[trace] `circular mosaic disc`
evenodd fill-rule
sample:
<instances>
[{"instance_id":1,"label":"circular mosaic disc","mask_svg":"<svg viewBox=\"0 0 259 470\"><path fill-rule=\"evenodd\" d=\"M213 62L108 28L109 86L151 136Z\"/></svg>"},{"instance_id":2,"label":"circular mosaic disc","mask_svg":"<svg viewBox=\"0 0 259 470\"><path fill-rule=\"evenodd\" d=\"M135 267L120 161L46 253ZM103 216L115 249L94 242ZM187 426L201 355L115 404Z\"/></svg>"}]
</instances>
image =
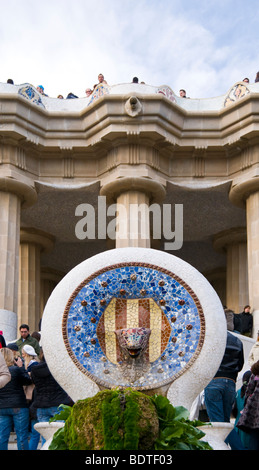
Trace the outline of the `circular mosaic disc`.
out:
<instances>
[{"instance_id":1,"label":"circular mosaic disc","mask_svg":"<svg viewBox=\"0 0 259 470\"><path fill-rule=\"evenodd\" d=\"M152 389L170 383L180 376L193 363L200 353L203 344L205 332L205 318L198 298L189 286L175 274L163 268L146 263L136 262L123 262L112 266L108 266L96 272L83 281L75 290L68 300L63 316L62 324L63 340L69 355L78 368L96 383L106 388L131 386L139 389ZM123 359L115 333L116 329L148 327L151 331L148 347L145 353L145 359L148 366L134 382L127 375L119 373Z\"/></svg>"}]
</instances>

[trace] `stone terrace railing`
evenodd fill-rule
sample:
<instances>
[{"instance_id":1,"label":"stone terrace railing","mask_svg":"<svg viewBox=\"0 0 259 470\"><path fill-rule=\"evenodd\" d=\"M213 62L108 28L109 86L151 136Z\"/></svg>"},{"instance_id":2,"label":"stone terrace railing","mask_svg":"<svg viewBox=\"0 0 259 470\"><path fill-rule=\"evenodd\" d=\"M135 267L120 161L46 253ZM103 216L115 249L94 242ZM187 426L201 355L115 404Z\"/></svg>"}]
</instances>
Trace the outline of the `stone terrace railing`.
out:
<instances>
[{"instance_id":1,"label":"stone terrace railing","mask_svg":"<svg viewBox=\"0 0 259 470\"><path fill-rule=\"evenodd\" d=\"M242 82L238 82L232 86L226 94L218 97L198 99L181 98L175 94L171 88L167 85L157 86L153 86L145 84L137 84L133 83L119 84L111 86L102 84L98 85L90 96L81 98L71 99L65 99L53 98L42 95L30 84L13 85L5 83L0 83L0 95L8 94L18 94L38 106L49 111L80 111L91 105L104 95L124 95L131 93L142 96L146 95L161 94L178 106L188 111L216 111L229 106L243 98L250 93L259 93L259 83L249 84Z\"/></svg>"}]
</instances>

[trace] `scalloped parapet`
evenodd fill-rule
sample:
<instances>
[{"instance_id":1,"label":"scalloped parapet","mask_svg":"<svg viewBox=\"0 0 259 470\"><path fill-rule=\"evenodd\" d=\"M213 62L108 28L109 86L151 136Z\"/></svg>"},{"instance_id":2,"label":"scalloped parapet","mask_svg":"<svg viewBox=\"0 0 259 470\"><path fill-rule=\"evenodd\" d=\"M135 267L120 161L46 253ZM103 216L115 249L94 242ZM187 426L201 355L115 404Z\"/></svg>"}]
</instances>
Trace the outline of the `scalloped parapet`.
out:
<instances>
[{"instance_id":1,"label":"scalloped parapet","mask_svg":"<svg viewBox=\"0 0 259 470\"><path fill-rule=\"evenodd\" d=\"M31 101L33 104L50 111L80 111L94 104L100 99L107 95L130 95L134 94L138 97L148 95L162 95L176 105L188 111L215 111L223 109L241 100L251 93L259 93L259 83L248 84L241 81L235 84L222 96L207 98L182 98L176 95L174 91L167 85L153 86L145 84L125 83L110 86L102 83L96 86L92 94L88 97L81 97L74 99L59 99L39 94L35 87L28 83L17 85L13 85L4 83L0 83L0 95L18 94L25 99Z\"/></svg>"}]
</instances>

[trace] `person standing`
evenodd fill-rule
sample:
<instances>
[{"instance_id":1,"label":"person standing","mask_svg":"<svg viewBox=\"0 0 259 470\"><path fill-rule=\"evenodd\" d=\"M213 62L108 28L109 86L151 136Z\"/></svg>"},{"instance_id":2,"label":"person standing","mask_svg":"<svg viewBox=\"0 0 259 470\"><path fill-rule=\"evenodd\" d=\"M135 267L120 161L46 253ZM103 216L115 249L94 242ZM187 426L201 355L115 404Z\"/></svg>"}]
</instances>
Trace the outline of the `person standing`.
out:
<instances>
[{"instance_id":1,"label":"person standing","mask_svg":"<svg viewBox=\"0 0 259 470\"><path fill-rule=\"evenodd\" d=\"M0 389L6 385L11 379L11 375L8 368L5 360L2 354L0 354Z\"/></svg>"},{"instance_id":2,"label":"person standing","mask_svg":"<svg viewBox=\"0 0 259 470\"><path fill-rule=\"evenodd\" d=\"M237 391L234 405L232 411L232 413L235 418L234 430L239 436L244 447L244 449L248 450L249 446L249 434L237 428L237 424L244 408L245 402L245 395L246 391L251 375L251 371L249 370L243 374L242 380L242 384L241 388Z\"/></svg>"},{"instance_id":3,"label":"person standing","mask_svg":"<svg viewBox=\"0 0 259 470\"><path fill-rule=\"evenodd\" d=\"M252 337L253 321L253 317L250 311L251 311L251 309L250 305L246 305L244 308L243 312L240 314L241 328L241 334L246 335L244 336Z\"/></svg>"},{"instance_id":4,"label":"person standing","mask_svg":"<svg viewBox=\"0 0 259 470\"><path fill-rule=\"evenodd\" d=\"M20 355L22 354L22 348L27 344L33 347L38 355L40 355L40 353L41 349L38 341L30 335L29 329L29 325L25 324L22 324L19 329L20 331L21 337L15 342L18 347Z\"/></svg>"},{"instance_id":5,"label":"person standing","mask_svg":"<svg viewBox=\"0 0 259 470\"><path fill-rule=\"evenodd\" d=\"M44 358L43 354L40 363L32 367L31 372L31 376L32 380L35 385L35 396L31 408L36 409L37 418L38 422L48 422L50 418L59 413L58 407L63 404L66 405L72 405L72 400L57 382L51 373ZM44 444L46 439L42 438L42 447Z\"/></svg>"},{"instance_id":6,"label":"person standing","mask_svg":"<svg viewBox=\"0 0 259 470\"><path fill-rule=\"evenodd\" d=\"M236 395L236 382L238 374L242 369L244 364L244 355L242 342L234 335L227 330L227 340L225 352L217 373L204 390L205 404L207 412L210 422L230 422L231 415ZM225 442L230 445L232 450L243 450L244 448L241 439L234 429L229 434Z\"/></svg>"},{"instance_id":7,"label":"person standing","mask_svg":"<svg viewBox=\"0 0 259 470\"><path fill-rule=\"evenodd\" d=\"M29 409L29 415L30 419L29 428L29 450L37 450L39 443L40 439L40 435L33 426L37 423L37 417L32 405L34 397L34 384L32 383L31 385L24 387L27 402ZM27 371L30 375L32 368L39 363L39 359L36 352L33 347L27 344L23 347L22 352L22 357L24 362L24 366Z\"/></svg>"},{"instance_id":8,"label":"person standing","mask_svg":"<svg viewBox=\"0 0 259 470\"><path fill-rule=\"evenodd\" d=\"M236 379L244 364L244 355L242 342L235 336L228 331L227 334L227 342L224 355L218 370L214 377L210 382L205 389L205 402L208 415L211 422L230 422L232 407L234 403L236 394Z\"/></svg>"},{"instance_id":9,"label":"person standing","mask_svg":"<svg viewBox=\"0 0 259 470\"><path fill-rule=\"evenodd\" d=\"M11 380L4 387L0 389L0 450L8 450L8 442L13 425L17 436L17 444L18 450L29 450L28 440L29 420L29 411L23 387L32 383L28 374L22 365L15 365L14 361L13 352L7 348L2 348L0 352L3 356L11 374Z\"/></svg>"},{"instance_id":10,"label":"person standing","mask_svg":"<svg viewBox=\"0 0 259 470\"><path fill-rule=\"evenodd\" d=\"M251 376L246 390L245 399L245 405L240 417L237 423L237 428L249 434L249 441L248 450L259 450L259 361L258 361L252 365L251 370Z\"/></svg>"},{"instance_id":11,"label":"person standing","mask_svg":"<svg viewBox=\"0 0 259 470\"><path fill-rule=\"evenodd\" d=\"M107 84L107 82L104 78L104 75L101 73L99 73L98 78L98 82L99 82L98 84L104 83L102 84Z\"/></svg>"}]
</instances>

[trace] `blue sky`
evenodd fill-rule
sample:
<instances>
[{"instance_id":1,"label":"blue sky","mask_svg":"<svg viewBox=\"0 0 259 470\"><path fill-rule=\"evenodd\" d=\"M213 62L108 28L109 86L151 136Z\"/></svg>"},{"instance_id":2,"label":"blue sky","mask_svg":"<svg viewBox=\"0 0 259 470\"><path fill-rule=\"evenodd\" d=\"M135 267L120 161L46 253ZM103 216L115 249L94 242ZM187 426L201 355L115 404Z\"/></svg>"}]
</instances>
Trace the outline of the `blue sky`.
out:
<instances>
[{"instance_id":1,"label":"blue sky","mask_svg":"<svg viewBox=\"0 0 259 470\"><path fill-rule=\"evenodd\" d=\"M98 72L102 72L110 85L129 82L136 76L147 84L157 86L167 84L178 95L180 88L186 88L188 97L197 98L213 97L225 94L233 84L247 76L252 84L259 67L259 9L257 0L242 1L238 0L100 0L95 2L91 0L46 0L39 2L28 0L0 0L0 52L1 64L0 81L4 82L11 77L16 84L30 83L36 86L41 83L49 96L55 97L60 93L65 96L71 91L81 97L85 96L85 89L96 84Z\"/></svg>"}]
</instances>

